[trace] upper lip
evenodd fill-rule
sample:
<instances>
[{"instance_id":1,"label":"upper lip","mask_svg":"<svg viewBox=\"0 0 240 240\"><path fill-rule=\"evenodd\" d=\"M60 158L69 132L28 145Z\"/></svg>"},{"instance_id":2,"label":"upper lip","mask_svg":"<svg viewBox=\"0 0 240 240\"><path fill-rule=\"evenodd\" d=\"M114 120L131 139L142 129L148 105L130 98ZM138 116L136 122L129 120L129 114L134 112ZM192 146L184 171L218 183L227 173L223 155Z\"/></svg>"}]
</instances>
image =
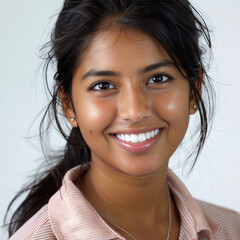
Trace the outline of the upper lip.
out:
<instances>
[{"instance_id":1,"label":"upper lip","mask_svg":"<svg viewBox=\"0 0 240 240\"><path fill-rule=\"evenodd\" d=\"M127 129L123 129L114 131L109 134L116 134L114 135L119 134L137 134L150 132L154 130L161 129L158 127L152 127L150 128L146 128L132 129L134 128L130 129L131 128Z\"/></svg>"}]
</instances>

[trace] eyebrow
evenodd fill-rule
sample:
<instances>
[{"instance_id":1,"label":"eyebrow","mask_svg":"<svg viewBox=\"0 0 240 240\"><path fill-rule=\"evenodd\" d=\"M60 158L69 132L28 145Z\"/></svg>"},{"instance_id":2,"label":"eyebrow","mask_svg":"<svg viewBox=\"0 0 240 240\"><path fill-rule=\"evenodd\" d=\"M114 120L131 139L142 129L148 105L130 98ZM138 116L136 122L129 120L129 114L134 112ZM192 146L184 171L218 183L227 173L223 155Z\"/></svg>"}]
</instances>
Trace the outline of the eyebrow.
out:
<instances>
[{"instance_id":1,"label":"eyebrow","mask_svg":"<svg viewBox=\"0 0 240 240\"><path fill-rule=\"evenodd\" d=\"M91 69L91 70L84 74L81 79L83 80L89 77L117 77L121 76L121 73L112 71L99 70ZM152 64L139 71L139 74L142 74L155 70L155 69L167 66L175 66L175 65L172 61L168 60L167 60L165 61L164 61Z\"/></svg>"},{"instance_id":2,"label":"eyebrow","mask_svg":"<svg viewBox=\"0 0 240 240\"><path fill-rule=\"evenodd\" d=\"M116 72L110 71L101 71L93 69L92 69L85 74L83 76L81 79L83 80L89 77L105 77L107 76L118 77L122 74Z\"/></svg>"},{"instance_id":3,"label":"eyebrow","mask_svg":"<svg viewBox=\"0 0 240 240\"><path fill-rule=\"evenodd\" d=\"M174 62L169 60L165 60L167 61L160 62L153 64L150 65L146 67L142 70L140 70L140 74L143 74L149 72L158 68L164 67L167 66L175 66Z\"/></svg>"}]
</instances>

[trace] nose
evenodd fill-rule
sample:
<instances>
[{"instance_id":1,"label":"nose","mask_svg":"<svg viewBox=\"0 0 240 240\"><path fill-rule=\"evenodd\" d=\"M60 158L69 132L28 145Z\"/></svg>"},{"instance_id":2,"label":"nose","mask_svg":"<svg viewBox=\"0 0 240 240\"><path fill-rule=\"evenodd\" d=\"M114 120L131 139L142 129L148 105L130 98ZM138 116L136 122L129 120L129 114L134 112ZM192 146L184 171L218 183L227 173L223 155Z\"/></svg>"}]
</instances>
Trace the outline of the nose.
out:
<instances>
[{"instance_id":1,"label":"nose","mask_svg":"<svg viewBox=\"0 0 240 240\"><path fill-rule=\"evenodd\" d=\"M121 96L119 100L119 113L120 117L122 120L126 120L134 122L139 122L144 119L149 117L151 114L151 101L147 93L140 86L136 86L130 85L128 86L122 90Z\"/></svg>"}]
</instances>

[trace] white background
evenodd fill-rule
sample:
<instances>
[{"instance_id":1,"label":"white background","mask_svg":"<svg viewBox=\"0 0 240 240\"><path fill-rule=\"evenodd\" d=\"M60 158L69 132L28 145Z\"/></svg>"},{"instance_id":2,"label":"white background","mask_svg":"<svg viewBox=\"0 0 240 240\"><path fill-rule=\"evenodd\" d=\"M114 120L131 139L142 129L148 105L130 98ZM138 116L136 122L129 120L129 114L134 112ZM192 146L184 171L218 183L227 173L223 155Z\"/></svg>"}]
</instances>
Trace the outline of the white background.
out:
<instances>
[{"instance_id":1,"label":"white background","mask_svg":"<svg viewBox=\"0 0 240 240\"><path fill-rule=\"evenodd\" d=\"M0 135L0 159L1 163L0 174L0 188L1 192L0 203L0 225L9 202L31 174L31 171L39 165L38 159L42 156L37 139L27 140L30 125L47 102L43 86L43 79L40 68L39 48L49 39L48 35L53 22L50 17L58 12L62 4L62 0L43 0L39 1L27 0L0 0ZM176 167L175 163L179 161L179 156L171 161L171 165L177 173L183 180L193 195L200 199L240 211L240 189L239 185L240 179L240 163L239 159L240 149L239 139L240 133L240 114L239 110L240 86L239 70L240 64L239 56L240 52L240 19L239 14L240 4L239 0L232 0L228 3L217 0L195 0L191 2L202 11L207 22L212 30L213 50L213 57L210 75L215 81L217 97L217 105L215 118L212 131L196 166L188 177L186 171L182 171L182 167ZM37 134L38 121L31 126L30 135ZM3 239L3 233L0 229L0 238Z\"/></svg>"}]
</instances>

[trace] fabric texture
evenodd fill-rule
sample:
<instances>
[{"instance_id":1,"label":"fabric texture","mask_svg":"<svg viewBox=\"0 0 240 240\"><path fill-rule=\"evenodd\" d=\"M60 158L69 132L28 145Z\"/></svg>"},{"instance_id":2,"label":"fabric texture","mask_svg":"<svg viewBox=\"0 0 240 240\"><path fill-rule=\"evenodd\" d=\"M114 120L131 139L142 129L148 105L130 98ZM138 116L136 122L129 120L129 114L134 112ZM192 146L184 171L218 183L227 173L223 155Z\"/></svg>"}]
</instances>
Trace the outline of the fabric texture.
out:
<instances>
[{"instance_id":1,"label":"fabric texture","mask_svg":"<svg viewBox=\"0 0 240 240\"><path fill-rule=\"evenodd\" d=\"M76 186L74 182L80 175L84 175L89 168L89 164L83 164L68 171L64 177L62 187L52 196L47 205L43 207L16 232L10 239L11 240L92 240L124 240L125 238L108 226ZM172 195L175 201L181 217L181 223L179 236L178 240L240 240L240 214L234 211L213 205L193 198L185 186L177 176L169 169L167 178L169 187Z\"/></svg>"}]
</instances>

